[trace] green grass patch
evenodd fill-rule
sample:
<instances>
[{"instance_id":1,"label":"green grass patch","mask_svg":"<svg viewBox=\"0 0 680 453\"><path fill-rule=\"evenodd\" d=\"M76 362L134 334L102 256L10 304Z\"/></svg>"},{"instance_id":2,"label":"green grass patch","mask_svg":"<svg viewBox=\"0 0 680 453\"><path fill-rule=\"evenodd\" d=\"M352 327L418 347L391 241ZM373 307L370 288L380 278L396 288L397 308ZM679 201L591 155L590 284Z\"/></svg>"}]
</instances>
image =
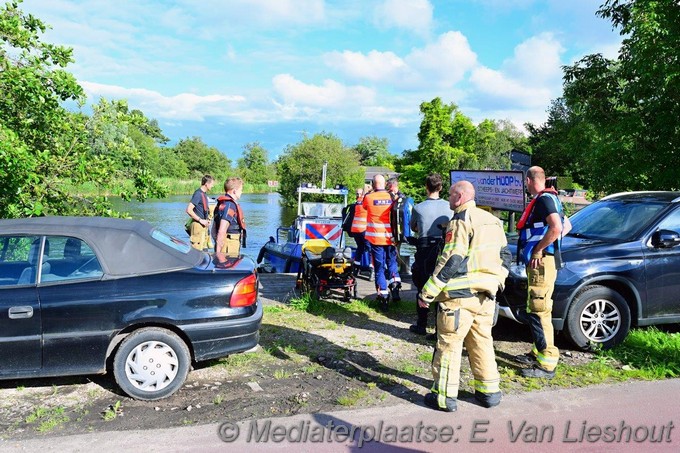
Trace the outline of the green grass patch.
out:
<instances>
[{"instance_id":1,"label":"green grass patch","mask_svg":"<svg viewBox=\"0 0 680 453\"><path fill-rule=\"evenodd\" d=\"M40 432L48 432L69 421L69 417L65 413L65 408L61 406L58 406L53 408L39 407L34 410L25 420L27 424L39 423L36 430Z\"/></svg>"},{"instance_id":2,"label":"green grass patch","mask_svg":"<svg viewBox=\"0 0 680 453\"><path fill-rule=\"evenodd\" d=\"M418 355L418 359L423 362L430 364L432 363L433 357L433 352L426 352Z\"/></svg>"},{"instance_id":3,"label":"green grass patch","mask_svg":"<svg viewBox=\"0 0 680 453\"><path fill-rule=\"evenodd\" d=\"M630 374L634 374L636 378L652 380L678 377L680 373L680 333L671 333L663 332L654 326L642 329L633 329L622 344L610 350L600 352L601 357L609 357L616 360L629 368L624 371Z\"/></svg>"},{"instance_id":4,"label":"green grass patch","mask_svg":"<svg viewBox=\"0 0 680 453\"><path fill-rule=\"evenodd\" d=\"M362 400L369 396L369 392L365 389L350 389L346 395L341 396L336 399L337 403L343 406L353 406L357 404Z\"/></svg>"}]
</instances>

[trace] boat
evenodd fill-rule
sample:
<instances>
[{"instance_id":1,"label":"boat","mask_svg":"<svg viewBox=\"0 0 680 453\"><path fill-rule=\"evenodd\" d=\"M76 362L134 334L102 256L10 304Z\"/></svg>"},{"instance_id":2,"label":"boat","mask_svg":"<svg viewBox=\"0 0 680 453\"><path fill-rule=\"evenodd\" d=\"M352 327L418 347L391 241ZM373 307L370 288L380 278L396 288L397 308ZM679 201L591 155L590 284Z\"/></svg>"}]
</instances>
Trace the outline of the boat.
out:
<instances>
[{"instance_id":1,"label":"boat","mask_svg":"<svg viewBox=\"0 0 680 453\"><path fill-rule=\"evenodd\" d=\"M272 273L297 273L301 270L302 256L302 245L309 239L325 239L337 250L342 250L346 244L342 228L342 210L347 204L348 189L342 186L336 186L332 189L326 188L326 164L323 169L321 188L309 183L303 183L297 188L298 200L298 210L296 219L291 226L281 226L276 229L276 236L270 236L269 240L260 250L257 260L259 272ZM324 196L343 196L343 203L331 202L314 202L304 201L304 197L312 194Z\"/></svg>"}]
</instances>

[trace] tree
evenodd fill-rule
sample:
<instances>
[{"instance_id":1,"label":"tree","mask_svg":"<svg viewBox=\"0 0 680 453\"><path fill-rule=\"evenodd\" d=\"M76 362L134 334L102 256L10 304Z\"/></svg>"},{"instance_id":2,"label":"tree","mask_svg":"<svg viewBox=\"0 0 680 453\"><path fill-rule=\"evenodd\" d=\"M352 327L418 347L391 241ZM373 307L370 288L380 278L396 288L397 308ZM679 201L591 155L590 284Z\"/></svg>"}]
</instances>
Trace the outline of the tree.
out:
<instances>
[{"instance_id":1,"label":"tree","mask_svg":"<svg viewBox=\"0 0 680 453\"><path fill-rule=\"evenodd\" d=\"M193 137L180 140L175 147L175 154L184 161L192 177L200 179L203 175L208 174L212 175L217 181L224 180L232 173L231 162L226 156L217 149L204 143L200 137Z\"/></svg>"},{"instance_id":2,"label":"tree","mask_svg":"<svg viewBox=\"0 0 680 453\"><path fill-rule=\"evenodd\" d=\"M363 185L364 172L359 166L359 157L354 150L343 145L341 140L332 134L323 132L316 134L310 138L305 135L297 145L289 145L278 160L277 164L279 183L279 192L282 196L283 203L288 206L295 206L297 199L297 188L302 183L312 183L321 188L323 163L327 161L327 188L332 187L338 183L349 188L359 187Z\"/></svg>"},{"instance_id":3,"label":"tree","mask_svg":"<svg viewBox=\"0 0 680 453\"><path fill-rule=\"evenodd\" d=\"M552 175L568 176L581 185L589 186L587 174L588 165L587 154L582 150L593 149L595 138L595 131L591 124L587 122L572 111L563 97L553 100L549 109L547 121L542 125L538 126L528 123L524 125L529 132L528 144L532 151L532 163L543 168Z\"/></svg>"},{"instance_id":4,"label":"tree","mask_svg":"<svg viewBox=\"0 0 680 453\"><path fill-rule=\"evenodd\" d=\"M526 136L509 121L505 120L494 120L484 119L477 127L477 134L473 147L477 162L476 169L503 170L510 169L510 151L514 149L522 151L528 151L528 145Z\"/></svg>"},{"instance_id":5,"label":"tree","mask_svg":"<svg viewBox=\"0 0 680 453\"><path fill-rule=\"evenodd\" d=\"M426 176L430 173L435 172L440 173L446 181L451 170L476 167L477 159L474 153L475 142L477 134L476 129L471 120L460 112L455 104L444 105L438 97L429 102L425 102L420 105L420 110L423 115L418 135L419 141L418 149L405 151L402 156L397 162L397 170L402 173L400 180L400 189L406 193L413 194L420 193Z\"/></svg>"},{"instance_id":6,"label":"tree","mask_svg":"<svg viewBox=\"0 0 680 453\"><path fill-rule=\"evenodd\" d=\"M19 8L21 0L7 3L0 9L0 143L0 160L3 164L0 174L0 191L4 196L0 209L0 217L21 217L51 214L115 215L105 195L88 199L70 193L71 184L78 184L88 181L103 189L109 188L118 171L111 156L104 153L92 153L89 145L92 141L88 127L88 116L70 112L61 105L66 101L72 101L80 105L85 101L84 92L71 74L63 69L73 61L72 49L41 42L40 36L48 26L30 14L26 15ZM131 193L123 192L121 196L128 198L133 195L142 200L149 195L163 195L163 190L142 166L136 166L129 173L136 187Z\"/></svg>"},{"instance_id":7,"label":"tree","mask_svg":"<svg viewBox=\"0 0 680 453\"><path fill-rule=\"evenodd\" d=\"M376 136L372 136L368 137L362 137L359 142L354 148L360 157L360 164L363 166L378 166L390 168L393 168L394 156L389 151L389 142L387 138L379 138Z\"/></svg>"},{"instance_id":8,"label":"tree","mask_svg":"<svg viewBox=\"0 0 680 453\"><path fill-rule=\"evenodd\" d=\"M258 142L255 142L244 145L243 156L237 162L237 169L242 178L249 183L262 185L274 179L274 171L269 161L267 150L262 147Z\"/></svg>"},{"instance_id":9,"label":"tree","mask_svg":"<svg viewBox=\"0 0 680 453\"><path fill-rule=\"evenodd\" d=\"M574 65L566 67L564 96L567 105L585 131L590 129L590 135L580 151L584 154L585 167L583 171L591 187L604 192L624 190L661 189L680 189L680 179L676 169L680 164L680 129L676 126L680 113L680 4L675 0L607 0L598 11L599 16L610 20L624 38L617 59L608 59L598 54L586 56Z\"/></svg>"}]
</instances>

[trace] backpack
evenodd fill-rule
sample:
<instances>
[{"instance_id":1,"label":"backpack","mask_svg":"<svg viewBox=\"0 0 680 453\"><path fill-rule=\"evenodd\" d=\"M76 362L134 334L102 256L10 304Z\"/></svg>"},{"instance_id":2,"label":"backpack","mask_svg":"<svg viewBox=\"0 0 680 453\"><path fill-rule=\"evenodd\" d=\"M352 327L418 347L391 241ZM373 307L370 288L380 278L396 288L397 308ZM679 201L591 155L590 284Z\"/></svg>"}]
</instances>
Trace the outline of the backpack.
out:
<instances>
[{"instance_id":1,"label":"backpack","mask_svg":"<svg viewBox=\"0 0 680 453\"><path fill-rule=\"evenodd\" d=\"M342 229L344 232L351 233L351 227L354 220L356 204L355 203L345 206L342 210Z\"/></svg>"},{"instance_id":2,"label":"backpack","mask_svg":"<svg viewBox=\"0 0 680 453\"><path fill-rule=\"evenodd\" d=\"M411 230L411 221L414 204L414 200L410 197L402 196L398 196L393 201L390 212L390 221L393 237L396 243L410 242L408 240L414 236Z\"/></svg>"}]
</instances>

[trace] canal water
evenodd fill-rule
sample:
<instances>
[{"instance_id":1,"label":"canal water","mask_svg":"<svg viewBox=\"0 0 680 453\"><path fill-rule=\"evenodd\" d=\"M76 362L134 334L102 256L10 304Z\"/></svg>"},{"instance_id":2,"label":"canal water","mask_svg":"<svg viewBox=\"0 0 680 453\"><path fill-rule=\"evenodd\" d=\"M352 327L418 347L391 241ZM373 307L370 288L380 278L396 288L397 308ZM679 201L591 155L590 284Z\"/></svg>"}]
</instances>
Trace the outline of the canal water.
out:
<instances>
[{"instance_id":1,"label":"canal water","mask_svg":"<svg viewBox=\"0 0 680 453\"><path fill-rule=\"evenodd\" d=\"M276 236L276 229L280 226L291 226L297 214L296 209L284 208L280 205L280 195L276 193L267 193L265 194L243 194L240 200L240 204L243 209L247 224L247 247L241 251L255 260L262 246L268 241L270 236ZM121 212L127 212L132 218L145 220L170 234L188 242L189 238L184 229L184 224L187 219L186 208L192 195L175 195L159 200L148 200L142 203L136 201L126 202L118 198L112 199L114 208ZM214 198L216 194L209 194Z\"/></svg>"},{"instance_id":2,"label":"canal water","mask_svg":"<svg viewBox=\"0 0 680 453\"><path fill-rule=\"evenodd\" d=\"M291 226L297 215L297 209L282 207L280 203L281 198L278 193L267 193L263 194L243 194L239 202L244 212L247 224L247 247L241 252L256 261L259 251L271 236L276 237L277 228L281 226ZM113 208L120 212L126 212L133 218L147 221L164 231L189 243L189 238L184 229L184 224L187 219L186 208L192 195L173 195L160 200L155 199L142 202L134 201L126 202L119 198L112 198ZM401 255L407 256L415 254L413 248L405 244L401 248ZM352 238L346 238L347 245L356 246ZM213 199L217 194L209 194Z\"/></svg>"}]
</instances>

